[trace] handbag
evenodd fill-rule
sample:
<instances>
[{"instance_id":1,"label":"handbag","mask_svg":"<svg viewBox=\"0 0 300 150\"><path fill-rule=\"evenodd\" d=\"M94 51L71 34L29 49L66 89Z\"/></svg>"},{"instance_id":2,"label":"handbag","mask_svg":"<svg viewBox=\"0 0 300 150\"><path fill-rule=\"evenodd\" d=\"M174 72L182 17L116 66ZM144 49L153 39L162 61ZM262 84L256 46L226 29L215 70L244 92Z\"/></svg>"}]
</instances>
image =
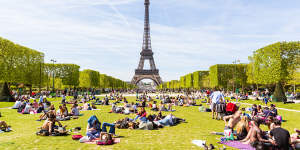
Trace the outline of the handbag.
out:
<instances>
[{"instance_id":1,"label":"handbag","mask_svg":"<svg viewBox=\"0 0 300 150\"><path fill-rule=\"evenodd\" d=\"M72 135L72 139L74 140L78 140L82 138L84 136L80 135Z\"/></svg>"},{"instance_id":2,"label":"handbag","mask_svg":"<svg viewBox=\"0 0 300 150\"><path fill-rule=\"evenodd\" d=\"M100 140L107 141L112 140L112 135L108 133L104 132L101 132L100 135Z\"/></svg>"}]
</instances>

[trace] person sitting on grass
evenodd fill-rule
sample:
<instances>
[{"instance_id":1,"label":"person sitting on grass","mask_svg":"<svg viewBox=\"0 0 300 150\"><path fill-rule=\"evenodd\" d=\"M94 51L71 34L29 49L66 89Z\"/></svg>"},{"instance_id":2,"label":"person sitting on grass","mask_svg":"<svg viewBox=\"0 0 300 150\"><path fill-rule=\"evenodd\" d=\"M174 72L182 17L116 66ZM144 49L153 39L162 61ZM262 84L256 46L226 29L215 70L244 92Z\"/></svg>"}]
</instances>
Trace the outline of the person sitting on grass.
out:
<instances>
[{"instance_id":1,"label":"person sitting on grass","mask_svg":"<svg viewBox=\"0 0 300 150\"><path fill-rule=\"evenodd\" d=\"M78 107L78 104L73 104L71 110L71 115L74 116L79 116L80 114Z\"/></svg>"},{"instance_id":2,"label":"person sitting on grass","mask_svg":"<svg viewBox=\"0 0 300 150\"><path fill-rule=\"evenodd\" d=\"M246 138L250 129L249 126L248 118L247 116L243 116L239 122L237 123L236 127L237 135L236 133L237 139L238 140L242 140Z\"/></svg>"},{"instance_id":3,"label":"person sitting on grass","mask_svg":"<svg viewBox=\"0 0 300 150\"><path fill-rule=\"evenodd\" d=\"M269 130L270 130L274 129L275 125L274 122L276 119L272 116L268 116L266 120L265 121L266 126L267 125Z\"/></svg>"},{"instance_id":4,"label":"person sitting on grass","mask_svg":"<svg viewBox=\"0 0 300 150\"><path fill-rule=\"evenodd\" d=\"M137 111L137 105L133 102L132 101L130 110L132 113L136 113Z\"/></svg>"},{"instance_id":5,"label":"person sitting on grass","mask_svg":"<svg viewBox=\"0 0 300 150\"><path fill-rule=\"evenodd\" d=\"M8 132L12 130L10 128L5 121L0 121L0 131L3 131Z\"/></svg>"},{"instance_id":6,"label":"person sitting on grass","mask_svg":"<svg viewBox=\"0 0 300 150\"><path fill-rule=\"evenodd\" d=\"M40 113L44 111L44 107L42 103L39 103L38 106L37 113Z\"/></svg>"},{"instance_id":7,"label":"person sitting on grass","mask_svg":"<svg viewBox=\"0 0 300 150\"><path fill-rule=\"evenodd\" d=\"M278 114L278 112L274 104L271 104L270 107L270 116L276 117Z\"/></svg>"},{"instance_id":8,"label":"person sitting on grass","mask_svg":"<svg viewBox=\"0 0 300 150\"><path fill-rule=\"evenodd\" d=\"M273 128L270 132L270 140L273 146L277 150L289 150L291 147L291 140L289 132L285 129L281 128L281 121L276 119L275 119L274 123L275 125L274 130Z\"/></svg>"},{"instance_id":9,"label":"person sitting on grass","mask_svg":"<svg viewBox=\"0 0 300 150\"><path fill-rule=\"evenodd\" d=\"M115 124L112 124L104 122L102 126L102 130L101 127L101 123L95 115L91 116L88 120L86 135L88 136L89 140L92 140L96 138L99 138L101 132L107 132L106 126L110 126L110 128L109 133L115 136L116 136L115 133Z\"/></svg>"},{"instance_id":10,"label":"person sitting on grass","mask_svg":"<svg viewBox=\"0 0 300 150\"><path fill-rule=\"evenodd\" d=\"M32 103L27 103L22 113L23 114L30 114L31 112L35 112L34 111Z\"/></svg>"},{"instance_id":11,"label":"person sitting on grass","mask_svg":"<svg viewBox=\"0 0 300 150\"><path fill-rule=\"evenodd\" d=\"M65 107L60 105L58 110L57 111L57 119L61 121L68 120L71 118L68 116L68 112L66 108L66 105Z\"/></svg>"},{"instance_id":12,"label":"person sitting on grass","mask_svg":"<svg viewBox=\"0 0 300 150\"><path fill-rule=\"evenodd\" d=\"M164 102L161 102L159 111L168 111L168 110L165 105L165 104L162 103Z\"/></svg>"},{"instance_id":13,"label":"person sitting on grass","mask_svg":"<svg viewBox=\"0 0 300 150\"><path fill-rule=\"evenodd\" d=\"M39 106L36 100L34 100L34 103L33 101L32 105L35 110L37 110Z\"/></svg>"},{"instance_id":14,"label":"person sitting on grass","mask_svg":"<svg viewBox=\"0 0 300 150\"><path fill-rule=\"evenodd\" d=\"M259 115L263 114L263 111L261 105L258 105L257 108L257 114Z\"/></svg>"},{"instance_id":15,"label":"person sitting on grass","mask_svg":"<svg viewBox=\"0 0 300 150\"><path fill-rule=\"evenodd\" d=\"M63 111L63 115L65 116L69 116L69 112L67 107L66 104L64 104L62 105Z\"/></svg>"},{"instance_id":16,"label":"person sitting on grass","mask_svg":"<svg viewBox=\"0 0 300 150\"><path fill-rule=\"evenodd\" d=\"M151 109L153 111L158 111L157 103L158 102L154 101Z\"/></svg>"},{"instance_id":17,"label":"person sitting on grass","mask_svg":"<svg viewBox=\"0 0 300 150\"><path fill-rule=\"evenodd\" d=\"M230 130L231 133L233 133L233 130L237 124L241 119L242 112L241 111L237 111L232 115L226 116L223 118L225 123L225 126L224 131L226 130ZM222 135L224 135L224 132L211 132L211 134Z\"/></svg>"},{"instance_id":18,"label":"person sitting on grass","mask_svg":"<svg viewBox=\"0 0 300 150\"><path fill-rule=\"evenodd\" d=\"M257 115L258 113L257 105L255 104L252 105L251 113L251 117L253 117Z\"/></svg>"},{"instance_id":19,"label":"person sitting on grass","mask_svg":"<svg viewBox=\"0 0 300 150\"><path fill-rule=\"evenodd\" d=\"M21 106L22 102L21 100L17 100L13 106L12 105L12 109L17 109Z\"/></svg>"},{"instance_id":20,"label":"person sitting on grass","mask_svg":"<svg viewBox=\"0 0 300 150\"><path fill-rule=\"evenodd\" d=\"M266 95L263 100L266 106L267 106L269 100Z\"/></svg>"},{"instance_id":21,"label":"person sitting on grass","mask_svg":"<svg viewBox=\"0 0 300 150\"><path fill-rule=\"evenodd\" d=\"M138 111L136 118L132 121L136 122L135 121L140 118L140 121L145 122L147 122L147 117L146 119L147 114L144 107L141 107L139 113Z\"/></svg>"},{"instance_id":22,"label":"person sitting on grass","mask_svg":"<svg viewBox=\"0 0 300 150\"><path fill-rule=\"evenodd\" d=\"M259 126L260 126L261 122L260 118L254 117L250 123L250 129L246 138L240 141L243 142L245 144L249 144L253 147L255 147L260 143L270 143L270 141L266 139L263 138L264 136L262 131Z\"/></svg>"},{"instance_id":23,"label":"person sitting on grass","mask_svg":"<svg viewBox=\"0 0 300 150\"><path fill-rule=\"evenodd\" d=\"M47 118L41 128L41 131L46 131L48 132L47 135L51 135L55 128L57 128L56 124L55 126L56 121L59 125L59 127L62 127L62 124L56 119L56 115L55 112L51 111L46 114Z\"/></svg>"}]
</instances>

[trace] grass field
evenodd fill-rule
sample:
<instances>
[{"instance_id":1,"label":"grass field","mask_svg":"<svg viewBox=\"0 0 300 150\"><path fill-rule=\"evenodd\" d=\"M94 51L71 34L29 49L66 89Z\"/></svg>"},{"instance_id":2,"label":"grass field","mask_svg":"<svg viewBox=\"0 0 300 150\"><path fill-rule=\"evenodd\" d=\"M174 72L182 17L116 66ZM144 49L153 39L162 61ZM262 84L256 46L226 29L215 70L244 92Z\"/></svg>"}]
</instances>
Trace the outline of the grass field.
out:
<instances>
[{"instance_id":1,"label":"grass field","mask_svg":"<svg viewBox=\"0 0 300 150\"><path fill-rule=\"evenodd\" d=\"M71 139L71 135L63 137L43 137L34 135L38 128L44 122L34 121L38 119L39 114L33 115L23 115L16 112L16 110L8 109L0 109L2 116L0 119L5 121L12 126L13 131L6 133L0 133L0 150L13 149L40 149L45 150L62 149L66 150L95 149L131 149L185 149L202 149L192 144L191 141L197 139L206 140L209 145L211 143L218 147L224 147L221 145L217 144L221 136L211 135L210 132L215 131L221 131L224 127L224 122L210 119L212 114L198 111L198 107L174 107L176 111L172 112L175 116L186 119L187 123L183 123L176 126L163 128L163 129L150 131L146 130L142 130L116 129L116 134L123 136L120 143L110 146L100 146L80 143ZM83 111L83 115L79 119L61 122L64 125L68 125L67 129L79 126L83 128L81 134L85 135L85 130L87 123L87 119L92 115L96 115L101 122L113 122L118 119L129 117L133 118L135 116L133 115L126 116L126 115L108 113L111 107L109 106L98 106L98 108L102 110L92 111ZM281 114L286 122L283 123L283 127L287 129L291 132L295 128L300 128L299 121L300 123L300 113L279 110L279 114ZM14 105L12 103L0 102L0 108ZM134 101L134 97L127 97L129 101ZM147 109L148 114L154 114L149 109ZM54 102L57 108L60 102ZM51 101L56 101L60 99L51 99ZM163 113L165 116L167 113Z\"/></svg>"}]
</instances>

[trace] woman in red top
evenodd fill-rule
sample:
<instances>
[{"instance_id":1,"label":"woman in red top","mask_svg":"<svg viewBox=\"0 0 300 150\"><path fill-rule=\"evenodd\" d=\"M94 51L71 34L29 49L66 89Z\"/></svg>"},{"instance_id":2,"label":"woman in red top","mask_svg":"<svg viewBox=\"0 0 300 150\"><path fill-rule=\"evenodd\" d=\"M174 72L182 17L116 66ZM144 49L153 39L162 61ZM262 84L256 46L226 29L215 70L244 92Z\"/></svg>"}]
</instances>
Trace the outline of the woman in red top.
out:
<instances>
[{"instance_id":1,"label":"woman in red top","mask_svg":"<svg viewBox=\"0 0 300 150\"><path fill-rule=\"evenodd\" d=\"M140 119L140 121L145 122L147 122L147 117L146 119L147 114L144 107L141 107L141 109L137 114L136 118L133 120L136 121L139 117Z\"/></svg>"}]
</instances>

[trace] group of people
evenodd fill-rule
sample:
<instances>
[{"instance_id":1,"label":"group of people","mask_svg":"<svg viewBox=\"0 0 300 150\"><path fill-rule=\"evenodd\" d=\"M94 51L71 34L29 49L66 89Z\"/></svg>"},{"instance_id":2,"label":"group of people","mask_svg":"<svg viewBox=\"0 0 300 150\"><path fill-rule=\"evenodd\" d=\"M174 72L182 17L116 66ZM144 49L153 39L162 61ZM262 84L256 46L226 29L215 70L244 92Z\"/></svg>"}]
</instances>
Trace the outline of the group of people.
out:
<instances>
[{"instance_id":1,"label":"group of people","mask_svg":"<svg viewBox=\"0 0 300 150\"><path fill-rule=\"evenodd\" d=\"M289 131L281 127L282 117L278 115L278 112L275 105L271 104L270 107L264 107L262 110L262 106L254 104L251 108L247 109L252 112L248 114L245 112L243 113L244 109L237 110L234 114L230 115L224 115L223 119L225 123L224 132L212 132L212 134L223 135L226 140L238 140L245 144L249 144L253 147L257 149L265 149L288 150L294 147L294 149L299 141L298 135L299 133L298 131L297 134L290 135ZM222 92L216 89L210 96L210 101L212 112L212 116L213 120L216 116L217 108L221 103L226 104L226 101ZM260 127L261 123L267 126L269 130L264 132Z\"/></svg>"},{"instance_id":2,"label":"group of people","mask_svg":"<svg viewBox=\"0 0 300 150\"><path fill-rule=\"evenodd\" d=\"M156 115L147 115L147 113L145 109L145 107L140 107L140 109L136 115L136 117L134 118L127 118L119 120L118 119L115 123L117 128L122 129L133 129L152 130L165 127L166 126L173 126L185 121L184 119L176 117L172 114L166 115L168 116L163 116L161 111Z\"/></svg>"},{"instance_id":3,"label":"group of people","mask_svg":"<svg viewBox=\"0 0 300 150\"><path fill-rule=\"evenodd\" d=\"M32 103L29 101L31 100L26 97L22 97L21 99L16 100L15 104L12 107L12 109L17 109L18 112L24 114L31 114L42 113L44 111L48 111L48 109L51 105L51 102L47 101L47 99L41 96L41 98L40 98L38 103L36 99L34 99Z\"/></svg>"}]
</instances>

